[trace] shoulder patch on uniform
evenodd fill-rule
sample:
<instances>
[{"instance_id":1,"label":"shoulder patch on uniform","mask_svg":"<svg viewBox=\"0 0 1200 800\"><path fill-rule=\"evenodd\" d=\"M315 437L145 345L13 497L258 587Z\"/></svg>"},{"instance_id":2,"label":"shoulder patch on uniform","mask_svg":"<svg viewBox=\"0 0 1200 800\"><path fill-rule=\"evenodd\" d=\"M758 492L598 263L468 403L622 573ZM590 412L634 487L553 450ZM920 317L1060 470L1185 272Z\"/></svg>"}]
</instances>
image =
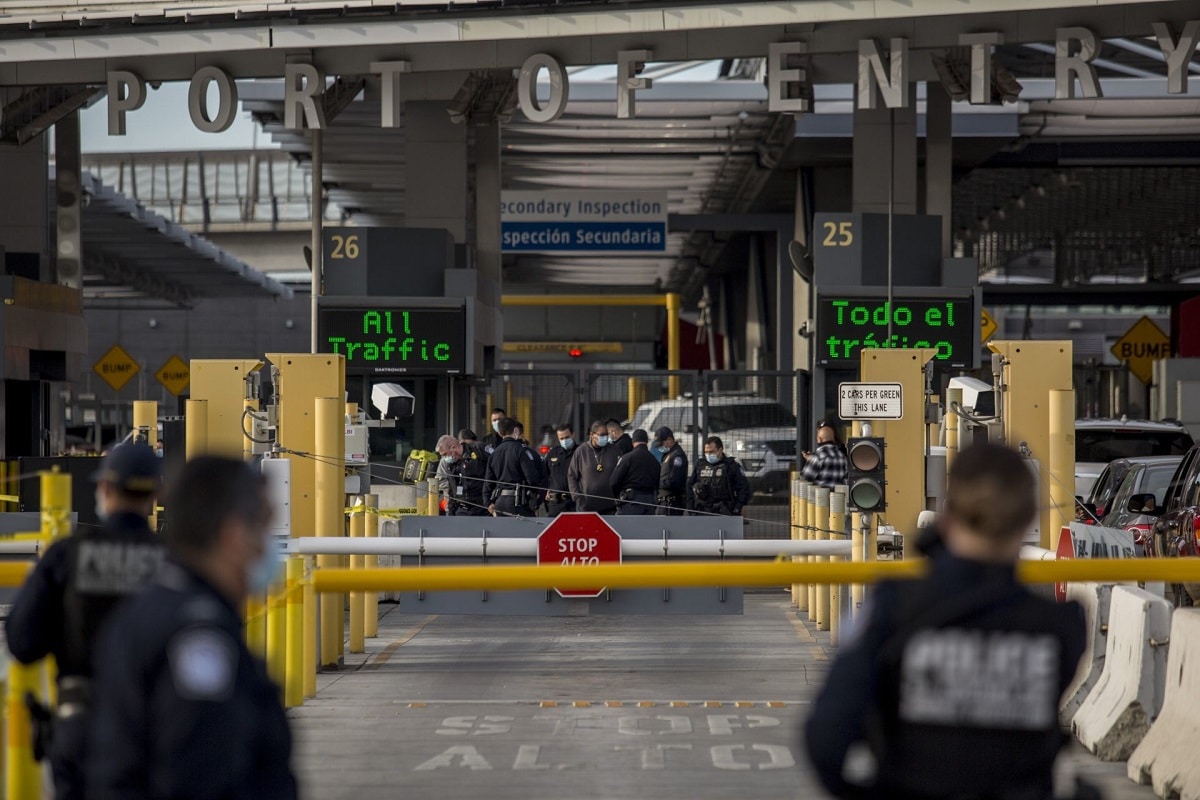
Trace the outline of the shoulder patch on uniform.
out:
<instances>
[{"instance_id":1,"label":"shoulder patch on uniform","mask_svg":"<svg viewBox=\"0 0 1200 800\"><path fill-rule=\"evenodd\" d=\"M532 450L525 450L526 454L529 460L533 461L534 460L534 456Z\"/></svg>"},{"instance_id":2,"label":"shoulder patch on uniform","mask_svg":"<svg viewBox=\"0 0 1200 800\"><path fill-rule=\"evenodd\" d=\"M183 699L216 702L225 700L232 696L236 675L238 654L236 646L228 634L218 628L189 628L175 635L168 646L168 660L175 689Z\"/></svg>"},{"instance_id":3,"label":"shoulder patch on uniform","mask_svg":"<svg viewBox=\"0 0 1200 800\"><path fill-rule=\"evenodd\" d=\"M673 461L673 466L678 467L683 466L685 462L684 458L681 456L676 456Z\"/></svg>"}]
</instances>

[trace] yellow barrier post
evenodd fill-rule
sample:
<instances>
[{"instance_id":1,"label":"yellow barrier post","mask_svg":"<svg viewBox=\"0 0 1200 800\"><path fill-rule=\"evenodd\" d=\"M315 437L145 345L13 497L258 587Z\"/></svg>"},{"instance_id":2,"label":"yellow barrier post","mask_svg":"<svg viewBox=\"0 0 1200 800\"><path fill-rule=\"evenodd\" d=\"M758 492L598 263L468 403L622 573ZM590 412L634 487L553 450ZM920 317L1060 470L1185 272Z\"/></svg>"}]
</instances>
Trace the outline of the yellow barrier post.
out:
<instances>
[{"instance_id":1,"label":"yellow barrier post","mask_svg":"<svg viewBox=\"0 0 1200 800\"><path fill-rule=\"evenodd\" d=\"M825 487L815 487L815 516L814 525L815 541L829 541L830 490ZM830 594L827 586L818 586L816 593L817 612L816 617L818 630L828 631L830 623ZM826 556L815 556L815 563L828 563L830 559Z\"/></svg>"},{"instance_id":2,"label":"yellow barrier post","mask_svg":"<svg viewBox=\"0 0 1200 800\"><path fill-rule=\"evenodd\" d=\"M805 521L806 540L811 542L816 539L815 523L816 519L816 485L806 483L802 485L802 493L803 513ZM818 619L818 604L817 599L818 585L810 582L807 586L807 610L809 620L815 623ZM811 554L802 558L805 562L812 564L817 562L817 558Z\"/></svg>"},{"instance_id":3,"label":"yellow barrier post","mask_svg":"<svg viewBox=\"0 0 1200 800\"><path fill-rule=\"evenodd\" d=\"M963 392L961 388L948 388L946 392L946 401L944 418L946 453L946 470L948 474L959 449L959 415L957 408L961 405ZM945 487L937 487L944 490Z\"/></svg>"},{"instance_id":4,"label":"yellow barrier post","mask_svg":"<svg viewBox=\"0 0 1200 800\"><path fill-rule=\"evenodd\" d=\"M23 665L14 660L9 662L6 704L7 729L6 733L5 774L6 798L40 798L43 791L40 768L33 758L30 714L23 699L27 691L41 697L41 664Z\"/></svg>"},{"instance_id":5,"label":"yellow barrier post","mask_svg":"<svg viewBox=\"0 0 1200 800\"><path fill-rule=\"evenodd\" d=\"M427 480L427 486L426 497L428 505L428 516L438 516L440 511L440 496L436 478Z\"/></svg>"},{"instance_id":6,"label":"yellow barrier post","mask_svg":"<svg viewBox=\"0 0 1200 800\"><path fill-rule=\"evenodd\" d=\"M365 637L373 638L378 636L378 592L368 592L364 597ZM369 539L378 539L380 519L378 511L378 494L369 494L365 496L367 509L365 537ZM378 567L378 555L367 555L365 559L364 569L373 569Z\"/></svg>"},{"instance_id":7,"label":"yellow barrier post","mask_svg":"<svg viewBox=\"0 0 1200 800\"><path fill-rule=\"evenodd\" d=\"M302 704L304 695L304 647L305 643L304 628L303 586L304 570L303 557L295 556L288 559L286 569L286 660L284 694L286 707L294 707Z\"/></svg>"},{"instance_id":8,"label":"yellow barrier post","mask_svg":"<svg viewBox=\"0 0 1200 800\"><path fill-rule=\"evenodd\" d=\"M266 623L266 658L269 676L283 691L286 687L287 592L286 575L282 569L271 584L267 594Z\"/></svg>"},{"instance_id":9,"label":"yellow barrier post","mask_svg":"<svg viewBox=\"0 0 1200 800\"><path fill-rule=\"evenodd\" d=\"M140 401L133 401L133 427L139 432L145 433L147 443L151 449L157 450L158 442L158 403L154 401ZM148 519L149 525L152 531L158 531L157 518L157 513L153 510Z\"/></svg>"},{"instance_id":10,"label":"yellow barrier post","mask_svg":"<svg viewBox=\"0 0 1200 800\"><path fill-rule=\"evenodd\" d=\"M681 369L680 319L681 303L681 296L677 293L666 293L667 341L667 366L669 371L677 371ZM673 374L668 380L668 395L671 400L680 396L680 378Z\"/></svg>"},{"instance_id":11,"label":"yellow barrier post","mask_svg":"<svg viewBox=\"0 0 1200 800\"><path fill-rule=\"evenodd\" d=\"M339 537L344 535L344 482L342 466L344 407L342 399L331 398L315 398L315 465L316 535L320 537ZM322 597L320 620L321 653L320 664L321 668L337 666L343 639L345 597L339 595ZM318 570L333 569L340 567L338 556L322 555L317 558Z\"/></svg>"},{"instance_id":12,"label":"yellow barrier post","mask_svg":"<svg viewBox=\"0 0 1200 800\"><path fill-rule=\"evenodd\" d=\"M1073 390L1053 390L1049 391L1049 452L1046 473L1050 483L1049 494L1052 507L1050 515L1049 549L1056 552L1063 527L1068 526L1074 515L1075 420L1075 394ZM1041 538L1044 542L1047 537L1043 534Z\"/></svg>"},{"instance_id":13,"label":"yellow barrier post","mask_svg":"<svg viewBox=\"0 0 1200 800\"><path fill-rule=\"evenodd\" d=\"M70 535L71 496L72 495L71 476L58 470L57 465L53 470L40 473L40 531L43 549L59 539Z\"/></svg>"},{"instance_id":14,"label":"yellow barrier post","mask_svg":"<svg viewBox=\"0 0 1200 800\"><path fill-rule=\"evenodd\" d=\"M838 486L830 493L829 520L830 538L837 541L846 541L845 532L847 494L845 486ZM840 642L841 608L842 602L845 595L845 586L838 584L830 584L830 599L829 628L831 636L831 646L838 646ZM831 556L829 560L832 564L846 560L840 556Z\"/></svg>"},{"instance_id":15,"label":"yellow barrier post","mask_svg":"<svg viewBox=\"0 0 1200 800\"><path fill-rule=\"evenodd\" d=\"M789 483L789 518L790 540L795 541L800 540L800 535L797 494L799 489L799 480L793 476ZM790 589L792 606L799 609L800 605L799 597L801 588L800 584L792 583ZM790 559L794 562L799 558L794 556Z\"/></svg>"},{"instance_id":16,"label":"yellow barrier post","mask_svg":"<svg viewBox=\"0 0 1200 800\"><path fill-rule=\"evenodd\" d=\"M302 652L303 694L305 698L316 697L316 675L318 664L318 604L313 582L315 558L303 558L303 587L302 591L303 609L303 637Z\"/></svg>"},{"instance_id":17,"label":"yellow barrier post","mask_svg":"<svg viewBox=\"0 0 1200 800\"><path fill-rule=\"evenodd\" d=\"M248 650L253 654L265 660L267 655L267 596L262 594L248 596L245 612L245 637Z\"/></svg>"},{"instance_id":18,"label":"yellow barrier post","mask_svg":"<svg viewBox=\"0 0 1200 800\"><path fill-rule=\"evenodd\" d=\"M350 641L349 652L354 654L365 653L365 597L363 592L351 592L349 598L349 637ZM365 539L366 519L366 505L361 497L357 497L351 509L349 531L351 539ZM365 557L361 555L350 555L350 570L362 570L365 566Z\"/></svg>"},{"instance_id":19,"label":"yellow barrier post","mask_svg":"<svg viewBox=\"0 0 1200 800\"><path fill-rule=\"evenodd\" d=\"M8 472L8 462L0 461L0 494L9 495L8 482L9 475ZM6 512L10 510L10 503L7 499L0 502L0 511Z\"/></svg>"},{"instance_id":20,"label":"yellow barrier post","mask_svg":"<svg viewBox=\"0 0 1200 800\"><path fill-rule=\"evenodd\" d=\"M187 399L185 413L185 456L188 461L208 452L208 400Z\"/></svg>"}]
</instances>

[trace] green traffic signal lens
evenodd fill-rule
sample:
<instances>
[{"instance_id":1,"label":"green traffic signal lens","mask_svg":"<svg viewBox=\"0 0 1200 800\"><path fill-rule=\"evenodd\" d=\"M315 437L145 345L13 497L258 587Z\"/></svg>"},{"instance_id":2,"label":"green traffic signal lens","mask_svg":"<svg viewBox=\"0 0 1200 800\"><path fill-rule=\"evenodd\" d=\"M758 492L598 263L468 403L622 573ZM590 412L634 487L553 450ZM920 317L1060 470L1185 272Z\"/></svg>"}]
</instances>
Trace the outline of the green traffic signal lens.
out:
<instances>
[{"instance_id":1,"label":"green traffic signal lens","mask_svg":"<svg viewBox=\"0 0 1200 800\"><path fill-rule=\"evenodd\" d=\"M883 489L876 481L868 479L862 479L851 485L849 489L849 496L850 504L855 508L862 511L869 511L877 509L881 505L883 498Z\"/></svg>"}]
</instances>

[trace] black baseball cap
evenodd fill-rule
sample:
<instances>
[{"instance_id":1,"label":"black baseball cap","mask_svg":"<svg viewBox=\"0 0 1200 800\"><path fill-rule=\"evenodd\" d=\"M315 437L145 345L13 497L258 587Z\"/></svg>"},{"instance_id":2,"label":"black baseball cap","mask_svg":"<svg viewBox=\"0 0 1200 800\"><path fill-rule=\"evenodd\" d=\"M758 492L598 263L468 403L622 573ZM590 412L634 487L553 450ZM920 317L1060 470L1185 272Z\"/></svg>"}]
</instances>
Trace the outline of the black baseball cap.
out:
<instances>
[{"instance_id":1,"label":"black baseball cap","mask_svg":"<svg viewBox=\"0 0 1200 800\"><path fill-rule=\"evenodd\" d=\"M634 430L631 435L631 441L634 443L649 443L649 436L645 430L640 428Z\"/></svg>"},{"instance_id":2,"label":"black baseball cap","mask_svg":"<svg viewBox=\"0 0 1200 800\"><path fill-rule=\"evenodd\" d=\"M133 493L155 493L161 488L162 474L161 459L151 447L144 443L125 443L114 447L102 461L99 470L91 476L96 483L105 482L111 484L121 491Z\"/></svg>"},{"instance_id":3,"label":"black baseball cap","mask_svg":"<svg viewBox=\"0 0 1200 800\"><path fill-rule=\"evenodd\" d=\"M661 442L667 438L674 438L673 432L669 427L663 426L655 430L655 441Z\"/></svg>"}]
</instances>

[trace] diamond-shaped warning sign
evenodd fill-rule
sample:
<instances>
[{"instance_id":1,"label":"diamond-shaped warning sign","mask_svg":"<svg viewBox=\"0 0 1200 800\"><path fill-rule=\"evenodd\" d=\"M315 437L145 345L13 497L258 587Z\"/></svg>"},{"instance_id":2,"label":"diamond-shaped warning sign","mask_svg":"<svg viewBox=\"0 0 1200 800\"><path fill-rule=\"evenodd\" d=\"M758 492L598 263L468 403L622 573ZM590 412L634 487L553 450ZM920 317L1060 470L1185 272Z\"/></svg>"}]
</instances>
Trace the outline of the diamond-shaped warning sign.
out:
<instances>
[{"instance_id":1,"label":"diamond-shaped warning sign","mask_svg":"<svg viewBox=\"0 0 1200 800\"><path fill-rule=\"evenodd\" d=\"M140 372L140 366L119 344L115 344L106 354L93 365L93 370L115 391L119 391L134 377Z\"/></svg>"},{"instance_id":2,"label":"diamond-shaped warning sign","mask_svg":"<svg viewBox=\"0 0 1200 800\"><path fill-rule=\"evenodd\" d=\"M985 309L981 309L981 343L985 343L995 334L998 329L998 324L989 312Z\"/></svg>"},{"instance_id":3,"label":"diamond-shaped warning sign","mask_svg":"<svg viewBox=\"0 0 1200 800\"><path fill-rule=\"evenodd\" d=\"M1126 364L1131 372L1144 383L1149 384L1152 379L1153 362L1170 356L1170 338L1148 317L1143 316L1112 346L1111 351L1116 358Z\"/></svg>"},{"instance_id":4,"label":"diamond-shaped warning sign","mask_svg":"<svg viewBox=\"0 0 1200 800\"><path fill-rule=\"evenodd\" d=\"M190 366L177 355L173 355L155 374L155 378L173 395L178 397L186 390L190 383Z\"/></svg>"}]
</instances>

